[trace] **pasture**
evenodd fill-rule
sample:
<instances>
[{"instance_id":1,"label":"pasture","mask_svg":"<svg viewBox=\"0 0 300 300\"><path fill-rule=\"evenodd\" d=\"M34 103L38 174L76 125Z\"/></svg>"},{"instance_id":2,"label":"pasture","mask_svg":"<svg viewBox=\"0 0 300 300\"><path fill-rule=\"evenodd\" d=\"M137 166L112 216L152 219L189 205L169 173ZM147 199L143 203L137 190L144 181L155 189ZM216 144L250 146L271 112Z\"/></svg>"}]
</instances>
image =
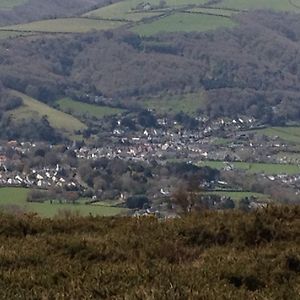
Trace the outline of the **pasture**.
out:
<instances>
[{"instance_id":1,"label":"pasture","mask_svg":"<svg viewBox=\"0 0 300 300\"><path fill-rule=\"evenodd\" d=\"M64 211L69 211L83 216L92 215L107 216L111 216L116 215L122 213L125 209L116 207L112 207L106 204L98 205L87 205L80 202L77 204L61 204L57 202L53 202L52 204L48 201L44 203L34 203L26 201L29 190L25 188L5 187L0 189L0 211L7 211L14 212L18 211L25 212L32 212L44 217L52 218Z\"/></svg>"},{"instance_id":2,"label":"pasture","mask_svg":"<svg viewBox=\"0 0 300 300\"><path fill-rule=\"evenodd\" d=\"M120 26L124 24L124 23L116 21L117 22L111 21L107 21L91 19L83 18L62 18L60 19L53 19L33 22L24 24L20 24L11 26L2 27L2 29L11 30L17 30L27 32L35 32L58 33L82 33L87 32L93 30L103 30L112 29Z\"/></svg>"},{"instance_id":3,"label":"pasture","mask_svg":"<svg viewBox=\"0 0 300 300\"><path fill-rule=\"evenodd\" d=\"M274 138L279 138L287 142L296 144L300 144L300 127L269 127L255 131L257 134L264 135Z\"/></svg>"},{"instance_id":4,"label":"pasture","mask_svg":"<svg viewBox=\"0 0 300 300\"><path fill-rule=\"evenodd\" d=\"M165 6L160 7L160 0L151 0L144 3L149 3L151 10L147 9L143 9L139 4L142 2L139 0L126 0L109 5L89 12L83 15L89 17L97 17L115 20L122 19L130 21L138 21L150 17L161 14L161 12L156 12L155 9L167 8L171 10L179 7L183 7L191 4L198 5L204 4L208 1L204 0L166 0Z\"/></svg>"},{"instance_id":5,"label":"pasture","mask_svg":"<svg viewBox=\"0 0 300 300\"><path fill-rule=\"evenodd\" d=\"M161 98L154 98L139 102L139 103L147 108L154 110L159 113L174 114L181 112L187 113L192 116L196 114L198 109L202 106L205 96L204 92L199 93L193 93L175 96L165 96Z\"/></svg>"},{"instance_id":6,"label":"pasture","mask_svg":"<svg viewBox=\"0 0 300 300\"><path fill-rule=\"evenodd\" d=\"M300 1L298 0L250 0L252 1L246 0L223 0L222 2L215 5L215 6L235 9L244 10L268 9L279 11L283 11L300 12L300 9L296 7L298 5L300 8Z\"/></svg>"},{"instance_id":7,"label":"pasture","mask_svg":"<svg viewBox=\"0 0 300 300\"><path fill-rule=\"evenodd\" d=\"M283 164L261 163L257 163L235 162L212 161L211 161L202 161L197 165L202 166L208 166L212 168L218 169L220 170L230 166L234 169L244 170L244 171L255 174L277 175L278 174L290 174L288 175L300 174L300 167L296 165L290 164Z\"/></svg>"},{"instance_id":8,"label":"pasture","mask_svg":"<svg viewBox=\"0 0 300 300\"><path fill-rule=\"evenodd\" d=\"M24 120L33 119L40 119L44 116L46 116L49 122L52 127L58 129L59 131L67 136L72 137L75 133L75 131L80 131L86 128L84 124L74 117L70 115L55 109L24 94L14 91L12 93L17 96L21 97L23 100L23 106L20 107L9 112L16 121L24 119Z\"/></svg>"},{"instance_id":9,"label":"pasture","mask_svg":"<svg viewBox=\"0 0 300 300\"><path fill-rule=\"evenodd\" d=\"M135 10L135 7L141 2L139 1L121 1L123 2L118 2L95 10L87 13L82 16L86 17L101 18L105 19L116 20L137 21L142 20L142 19L159 15L161 13L155 12L139 11ZM158 5L158 1L156 1L157 3Z\"/></svg>"},{"instance_id":10,"label":"pasture","mask_svg":"<svg viewBox=\"0 0 300 300\"><path fill-rule=\"evenodd\" d=\"M85 115L92 116L98 118L102 118L108 116L116 115L121 113L125 111L125 110L117 108L107 107L109 106L103 106L76 101L73 100L69 98L64 98L62 99L61 99L56 102L59 106L60 109L69 113L79 115Z\"/></svg>"},{"instance_id":11,"label":"pasture","mask_svg":"<svg viewBox=\"0 0 300 300\"><path fill-rule=\"evenodd\" d=\"M225 27L233 27L235 24L230 18L211 15L194 14L186 13L175 13L175 14L156 20L150 23L146 23L132 27L131 29L135 32L143 36L149 36L160 33L167 32L198 32L214 30L218 28Z\"/></svg>"}]
</instances>

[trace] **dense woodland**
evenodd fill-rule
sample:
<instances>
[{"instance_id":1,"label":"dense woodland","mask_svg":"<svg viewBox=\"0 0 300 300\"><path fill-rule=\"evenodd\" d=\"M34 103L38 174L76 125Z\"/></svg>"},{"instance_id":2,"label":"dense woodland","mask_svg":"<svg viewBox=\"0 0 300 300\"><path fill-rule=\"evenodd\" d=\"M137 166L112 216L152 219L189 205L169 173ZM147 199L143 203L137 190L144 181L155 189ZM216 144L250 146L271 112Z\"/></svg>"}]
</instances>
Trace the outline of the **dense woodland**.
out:
<instances>
[{"instance_id":1,"label":"dense woodland","mask_svg":"<svg viewBox=\"0 0 300 300\"><path fill-rule=\"evenodd\" d=\"M43 219L28 215L16 217L0 215L0 240L2 245L0 254L1 276L0 298L5 299L27 298L36 299L209 299L226 299L231 300L250 299L299 300L300 260L300 214L299 207L272 207L264 210L249 213L233 212L205 212L185 216L173 220L161 221L151 217L141 218L79 218L65 213L55 220Z\"/></svg>"},{"instance_id":2,"label":"dense woodland","mask_svg":"<svg viewBox=\"0 0 300 300\"><path fill-rule=\"evenodd\" d=\"M131 98L140 99L155 95L176 94L205 90L207 98L203 111L211 116L233 116L244 114L258 118L264 123L275 124L282 124L292 120L299 120L299 94L300 71L299 67L300 23L297 15L282 13L257 12L240 15L236 20L241 24L233 29L221 30L204 33L180 33L144 38L132 33L120 31L92 32L87 34L60 36L29 37L2 41L0 45L0 79L5 87L12 88L49 103L63 95L83 100L94 95L101 95L123 105Z\"/></svg>"}]
</instances>

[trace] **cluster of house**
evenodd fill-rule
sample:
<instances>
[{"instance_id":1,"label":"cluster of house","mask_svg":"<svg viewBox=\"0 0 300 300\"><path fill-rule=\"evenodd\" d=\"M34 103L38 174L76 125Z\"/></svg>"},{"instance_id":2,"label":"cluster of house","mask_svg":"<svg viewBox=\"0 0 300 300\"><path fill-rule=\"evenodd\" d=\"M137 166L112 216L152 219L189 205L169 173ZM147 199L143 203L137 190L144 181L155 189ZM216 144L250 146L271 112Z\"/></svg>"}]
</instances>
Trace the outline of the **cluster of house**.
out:
<instances>
[{"instance_id":1,"label":"cluster of house","mask_svg":"<svg viewBox=\"0 0 300 300\"><path fill-rule=\"evenodd\" d=\"M52 187L65 187L71 190L78 189L79 185L76 179L72 177L70 173L66 173L69 175L63 175L60 173L61 169L59 165L56 166L56 168L51 168L33 169L27 172L20 172L16 170L8 171L4 163L3 165L2 163L0 173L0 186L13 186L36 187L46 189Z\"/></svg>"},{"instance_id":2,"label":"cluster of house","mask_svg":"<svg viewBox=\"0 0 300 300\"><path fill-rule=\"evenodd\" d=\"M268 162L278 162L278 157L267 154L273 151L285 151L285 145L279 141L269 140L257 135L252 136L251 130L259 126L253 118L242 117L235 119L222 119L211 121L202 116L197 119L203 125L199 128L191 130L181 128L175 121L164 118L158 119L159 128L150 128L137 131L131 131L119 126L112 131L111 138L112 142L103 147L96 147L87 145L81 146L70 146L74 151L78 159L87 160L96 160L103 157L110 159L119 158L126 160L149 160L154 159L162 161L176 159L183 159L187 161L198 162L202 160L243 161L238 150L250 149L252 157L259 159L260 152ZM72 190L81 187L81 180L76 175L76 170L69 167L67 172L61 172L62 167L58 165L53 168L32 169L25 174L16 170L8 171L7 164L10 160L19 159L36 148L36 144L28 142L22 143L11 141L7 143L0 144L0 186L21 186L46 188L53 187L66 187ZM263 175L271 181L277 181L292 187L298 187L300 183L300 168L299 175L280 174L276 176ZM229 163L224 165L224 170L231 170L235 167ZM161 196L167 196L169 192L162 188L160 192ZM13 150L15 154L8 158L7 154L9 149ZM227 139L226 144L218 141L223 139Z\"/></svg>"},{"instance_id":3,"label":"cluster of house","mask_svg":"<svg viewBox=\"0 0 300 300\"><path fill-rule=\"evenodd\" d=\"M193 161L206 160L244 160L239 155L237 150L241 150L248 149L257 160L261 159L268 160L268 162L276 162L273 156L267 157L267 153L274 150L284 150L284 144L271 140L264 136L252 134L251 129L260 127L253 118L241 118L229 120L222 119L210 121L204 117L199 117L198 120L202 125L198 128L189 130L179 127L176 121L172 121L166 118L157 119L160 128L143 129L139 131L131 131L121 126L121 121L118 122L119 125L111 132L111 143L105 146L97 148L85 146L75 150L78 158L85 159L97 159L101 157L114 158L144 160L155 158L156 159L187 159ZM263 153L265 157L260 154Z\"/></svg>"},{"instance_id":4,"label":"cluster of house","mask_svg":"<svg viewBox=\"0 0 300 300\"><path fill-rule=\"evenodd\" d=\"M300 187L300 167L299 170L299 174L292 174L294 175L289 174L285 174L269 175L262 175L266 178L271 181L274 181L279 182L283 184L292 188L299 189Z\"/></svg>"}]
</instances>

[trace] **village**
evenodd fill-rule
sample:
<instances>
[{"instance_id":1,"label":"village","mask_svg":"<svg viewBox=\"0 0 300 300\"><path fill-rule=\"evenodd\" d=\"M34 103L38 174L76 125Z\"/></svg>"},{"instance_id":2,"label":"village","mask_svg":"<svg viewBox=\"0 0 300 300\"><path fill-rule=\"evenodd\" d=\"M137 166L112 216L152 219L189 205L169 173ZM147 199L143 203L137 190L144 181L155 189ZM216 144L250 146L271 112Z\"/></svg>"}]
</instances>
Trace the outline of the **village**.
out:
<instances>
[{"instance_id":1,"label":"village","mask_svg":"<svg viewBox=\"0 0 300 300\"><path fill-rule=\"evenodd\" d=\"M224 196L217 201L211 202L210 207L219 206L220 201L227 200L229 191L262 193L261 189L250 186L239 186L236 180L232 180L233 173L235 177L252 176L251 180L257 182L263 181L267 187L268 199L272 199L274 187L281 186L287 190L287 198L292 200L299 197L300 179L299 164L296 160L293 165L284 157L275 155L287 150L289 145L279 139L257 134L255 130L261 129L261 125L252 118L241 118L230 120L221 119L212 121L204 118L197 119L199 125L191 129L181 125L176 121L166 118L157 118L157 126L139 127L135 130L129 130L120 119L107 135L108 139L106 143L71 142L66 145L53 145L49 143L41 142L3 141L0 145L0 187L24 187L35 190L52 191L51 197L61 197L72 193L73 202L82 197L88 197L92 200L86 202L109 201L117 201L121 205L126 205L126 199L133 196L142 194L147 196L147 210L143 209L143 205L137 205L135 213L160 213L167 211L172 215L172 206L168 205L176 186L176 181L184 181L181 176L170 171L170 165L175 164L191 165L198 169L205 168L215 169L217 173L213 176L204 177L198 181L198 187L207 193L224 191ZM273 172L258 169L250 171L252 166L264 166L264 164L278 166L279 170ZM44 196L40 196L33 201L42 201L49 198L49 192ZM281 166L291 167L291 170L280 170ZM257 201L256 197L252 197L252 207ZM115 170L124 165L116 174ZM112 180L112 173L116 175Z\"/></svg>"}]
</instances>

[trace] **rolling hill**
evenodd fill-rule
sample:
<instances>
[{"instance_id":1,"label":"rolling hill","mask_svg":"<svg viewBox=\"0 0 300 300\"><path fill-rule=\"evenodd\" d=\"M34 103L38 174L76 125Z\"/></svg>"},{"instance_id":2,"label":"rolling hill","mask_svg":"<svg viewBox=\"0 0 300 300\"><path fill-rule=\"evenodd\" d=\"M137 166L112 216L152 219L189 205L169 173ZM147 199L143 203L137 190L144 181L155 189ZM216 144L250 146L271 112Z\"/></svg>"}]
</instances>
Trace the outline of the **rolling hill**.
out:
<instances>
[{"instance_id":1,"label":"rolling hill","mask_svg":"<svg viewBox=\"0 0 300 300\"><path fill-rule=\"evenodd\" d=\"M270 0L256 1L234 0L209 1L203 0L199 1L193 0L172 0L164 1L152 0L144 3L137 0L126 0L113 3L102 0L91 0L85 4L80 0L72 4L67 0L55 2L50 5L43 1L39 4L39 9L31 19L40 21L27 23L21 19L25 14L17 9L31 9L36 10L36 0L32 0L24 3L20 0L16 0L9 5L7 1L2 1L2 8L11 7L9 13L15 12L16 23L22 23L13 26L1 27L0 32L7 31L41 33L65 33L84 32L92 30L102 30L113 29L119 27L127 27L140 34L148 36L162 32L178 32L207 31L214 30L218 28L230 27L238 25L234 15L244 12L254 10L263 10L282 11L294 13L300 13L300 4L299 0ZM0 4L0 19L1 21L1 2ZM26 16L31 14L27 11ZM2 13L8 13L7 11L3 11Z\"/></svg>"},{"instance_id":2,"label":"rolling hill","mask_svg":"<svg viewBox=\"0 0 300 300\"><path fill-rule=\"evenodd\" d=\"M298 0L279 0L261 1L226 0L220 1L172 0L164 1L152 0L146 3L135 0L127 0L110 3L98 0L70 2L66 0L52 3L50 8L42 0L40 10L51 14L38 14L37 21L6 26L0 28L0 79L5 87L30 95L44 102L54 102L65 96L77 100L85 94L100 95L126 105L135 101L147 108L158 109L162 112L175 113L179 109L171 109L174 105L192 115L200 109L211 116L233 116L245 112L264 122L274 125L298 120L299 74L299 45L300 37L298 12ZM31 0L10 9L15 13L24 6L25 11L35 4L35 0ZM190 95L205 95L201 102L190 100ZM73 120L70 131L84 127ZM265 9L265 11L251 12L257 9ZM34 93L27 92L34 87ZM55 13L61 8L60 14Z\"/></svg>"},{"instance_id":3,"label":"rolling hill","mask_svg":"<svg viewBox=\"0 0 300 300\"><path fill-rule=\"evenodd\" d=\"M128 31L116 30L64 36L60 35L49 37L30 37L8 40L0 44L1 56L0 80L8 87L25 93L34 86L36 99L44 101L56 101L62 94L73 98L71 94L83 94L90 90L94 94L125 103L133 98L145 103L150 99L179 96L186 100L189 94L205 93L206 99L201 109L213 116L224 115L230 117L240 113L247 112L256 118L272 124L299 119L298 108L299 86L299 57L300 25L298 15L285 13L257 12L233 16L237 25L226 29L195 33L166 33L162 35L142 37ZM166 18L156 22L163 22ZM27 57L26 62L22 57ZM277 109L271 109L272 105Z\"/></svg>"}]
</instances>

